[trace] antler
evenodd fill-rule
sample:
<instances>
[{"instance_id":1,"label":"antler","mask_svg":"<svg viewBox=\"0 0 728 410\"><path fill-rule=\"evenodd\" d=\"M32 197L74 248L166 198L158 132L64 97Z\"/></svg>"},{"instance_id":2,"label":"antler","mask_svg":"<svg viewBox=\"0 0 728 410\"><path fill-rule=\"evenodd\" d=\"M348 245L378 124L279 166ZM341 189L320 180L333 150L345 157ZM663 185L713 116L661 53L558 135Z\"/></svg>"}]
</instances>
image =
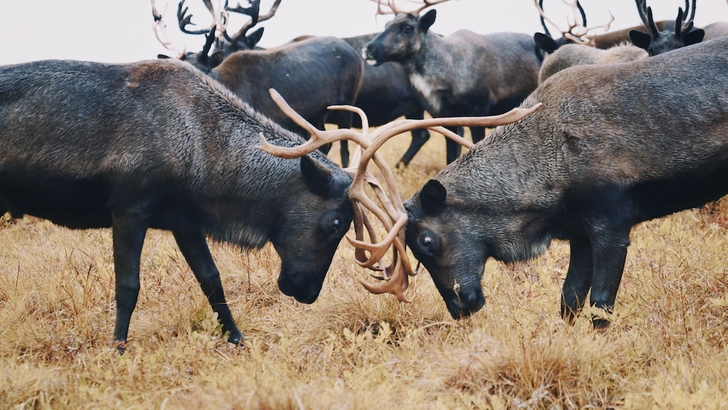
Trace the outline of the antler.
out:
<instances>
[{"instance_id":1,"label":"antler","mask_svg":"<svg viewBox=\"0 0 728 410\"><path fill-rule=\"evenodd\" d=\"M229 12L233 12L246 15L251 17L251 20L247 23L237 32L232 37L225 33L224 34L227 41L233 42L246 35L248 31L259 23L268 20L274 16L282 0L276 0L269 11L265 14L261 16L259 15L260 11L260 0L251 0L250 7L242 7L239 2L236 7L227 7L227 0L226 1L225 9Z\"/></svg>"},{"instance_id":2,"label":"antler","mask_svg":"<svg viewBox=\"0 0 728 410\"><path fill-rule=\"evenodd\" d=\"M156 6L155 0L151 0L152 11L153 15L154 22L153 29L156 37L165 48L169 50L175 54L175 58L180 58L185 55L185 50L181 50L177 49L169 39L166 29L166 25L163 20L163 13L159 13Z\"/></svg>"},{"instance_id":3,"label":"antler","mask_svg":"<svg viewBox=\"0 0 728 410\"><path fill-rule=\"evenodd\" d=\"M648 29L653 39L659 37L660 33L654 21L651 7L646 6L646 0L636 0L636 3L641 21L642 21L644 26Z\"/></svg>"},{"instance_id":4,"label":"antler","mask_svg":"<svg viewBox=\"0 0 728 410\"><path fill-rule=\"evenodd\" d=\"M690 7L689 0L685 0L685 11L683 17L687 16L690 11L690 17L685 20L680 26L679 30L676 23L676 36L689 32L692 28L696 9L696 0L692 0L692 7ZM680 19L680 12L678 15L678 19Z\"/></svg>"},{"instance_id":5,"label":"antler","mask_svg":"<svg viewBox=\"0 0 728 410\"><path fill-rule=\"evenodd\" d=\"M547 35L551 36L543 20L548 22L559 30L564 38L578 44L594 45L593 40L588 34L595 30L601 29L608 31L611 25L614 20L614 16L609 12L611 17L609 21L602 25L592 27L588 27L585 13L581 5L578 0L569 1L563 0L563 2L571 7L574 17L574 22L572 23L567 20L569 27L567 30L563 30L546 15L542 7L542 0L534 0L534 3L541 17L542 25ZM581 20L581 24L577 21ZM639 2L641 0L635 0Z\"/></svg>"},{"instance_id":6,"label":"antler","mask_svg":"<svg viewBox=\"0 0 728 410\"><path fill-rule=\"evenodd\" d=\"M195 24L191 22L192 14L188 14L189 8L185 6L185 0L181 0L178 5L177 16L179 28L183 33L196 35L209 33L214 28L216 32L215 38L225 31L228 17L225 8L220 4L219 0L214 5L211 0L202 0L205 6L213 17L213 20L208 28L197 30L191 30L187 28L188 24L194 26Z\"/></svg>"},{"instance_id":7,"label":"antler","mask_svg":"<svg viewBox=\"0 0 728 410\"><path fill-rule=\"evenodd\" d=\"M443 134L469 147L470 143L453 133L445 130L443 126L474 126L493 127L517 121L541 107L540 103L529 109L514 109L503 115L488 117L460 117L394 121L380 127L369 135L367 116L359 108L348 106L330 106L331 110L347 110L359 114L362 120L362 133L349 129L319 130L294 111L276 91L271 88L270 93L276 103L293 121L311 134L311 138L300 146L288 148L269 144L262 134L259 149L283 158L296 158L312 152L325 144L346 139L359 144L350 168L345 169L354 176L348 195L354 206L355 214L354 221L355 239L346 238L356 248L355 257L358 265L381 272L384 282L373 284L361 281L365 288L373 293L394 293L399 300L409 302L403 292L408 288L408 277L417 274L413 270L407 257L403 229L407 222L407 215L392 172L378 152L379 148L392 137L417 128L426 128ZM382 224L389 234L379 243L364 209L370 211ZM367 170L369 161L373 161L382 174L384 185L375 179ZM365 183L373 190L381 207L368 197L365 191ZM388 249L392 248L392 264L385 267L382 261ZM368 231L372 243L364 242L364 228Z\"/></svg>"},{"instance_id":8,"label":"antler","mask_svg":"<svg viewBox=\"0 0 728 410\"><path fill-rule=\"evenodd\" d=\"M395 4L395 0L387 0L387 4L383 6L389 10L382 9L382 0L370 0L377 3L378 3L377 14L378 15L395 14L409 14L414 16L418 16L423 10L429 7L433 6L437 4L443 3L450 0L423 0L423 4L419 7L415 9L408 11L400 8ZM415 3L415 1L408 1L411 3Z\"/></svg>"}]
</instances>

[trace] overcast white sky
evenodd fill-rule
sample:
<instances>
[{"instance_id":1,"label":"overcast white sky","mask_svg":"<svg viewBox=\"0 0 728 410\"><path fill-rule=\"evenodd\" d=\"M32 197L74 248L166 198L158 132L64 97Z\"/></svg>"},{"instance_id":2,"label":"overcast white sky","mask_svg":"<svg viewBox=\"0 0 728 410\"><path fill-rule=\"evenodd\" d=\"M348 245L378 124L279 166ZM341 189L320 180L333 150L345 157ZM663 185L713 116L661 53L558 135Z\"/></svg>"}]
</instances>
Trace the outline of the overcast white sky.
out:
<instances>
[{"instance_id":1,"label":"overcast white sky","mask_svg":"<svg viewBox=\"0 0 728 410\"><path fill-rule=\"evenodd\" d=\"M0 65L43 59L71 59L108 62L128 62L154 58L159 53L168 53L156 39L153 33L150 0L0 0ZM261 46L274 47L302 34L331 35L342 37L381 31L391 16L375 16L376 4L368 0L283 0L276 16L260 26L266 27ZM531 34L542 29L532 0L453 0L435 7L439 12L433 30L446 36L461 27L480 33L511 31ZM640 24L634 0L582 0L590 25L602 24L608 20L607 8L615 17L612 30ZM157 0L158 8L166 10L167 31L179 49L199 50L204 39L179 33L176 20L177 0ZM725 0L698 0L695 24L700 26L716 21L728 21L728 5ZM656 19L675 19L678 7L684 6L684 0L647 0L653 8ZM570 11L560 0L544 0L544 7L552 18L564 26ZM209 17L200 0L187 0L196 22L201 26L209 25ZM237 30L242 20L232 20L229 32ZM262 10L267 11L274 0L262 0Z\"/></svg>"}]
</instances>

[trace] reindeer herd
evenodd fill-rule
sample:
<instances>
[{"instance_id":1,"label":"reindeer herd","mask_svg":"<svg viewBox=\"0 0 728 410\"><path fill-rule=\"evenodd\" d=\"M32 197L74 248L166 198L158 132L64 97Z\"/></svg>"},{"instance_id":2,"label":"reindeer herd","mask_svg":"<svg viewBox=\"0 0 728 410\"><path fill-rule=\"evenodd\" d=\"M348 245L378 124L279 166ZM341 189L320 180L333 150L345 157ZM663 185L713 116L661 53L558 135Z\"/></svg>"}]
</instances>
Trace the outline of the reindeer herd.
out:
<instances>
[{"instance_id":1,"label":"reindeer herd","mask_svg":"<svg viewBox=\"0 0 728 410\"><path fill-rule=\"evenodd\" d=\"M350 38L302 36L273 49L258 48L263 29L249 30L274 16L282 0L261 16L259 0L244 7L203 1L213 20L207 29L192 30L193 18L182 0L177 15L180 31L207 36L203 50L193 53L178 50L166 38L165 23L152 0L156 37L175 55L126 65L57 60L0 67L0 207L14 217L33 215L73 229L112 227L117 309L114 339L123 352L140 287L140 254L149 228L170 230L232 344L244 340L227 306L220 278L205 238L258 249L270 241L281 259L279 290L305 304L316 301L338 245L353 223L356 262L379 273L380 284L363 283L373 293L392 293L405 302L409 276L414 274L406 248L427 268L453 319L469 316L486 303L480 284L487 258L508 262L537 257L555 239L569 240L571 257L561 296L562 317L571 323L587 302L611 313L622 276L632 225L721 198L728 192L728 25L720 21L700 29L693 26L697 0L678 9L676 21L655 21L646 0L635 0L643 26L595 36L578 1L563 0L574 10L574 22L555 39L549 34L542 0L533 0L545 32L533 35L517 33L476 34L465 29L444 37L433 31L438 0L427 0L414 10L376 0L378 13L395 15L381 32ZM389 138L412 130L412 144L397 165L406 167L433 130L447 137L446 167L405 202L398 193L394 175L377 151ZM251 20L234 34L228 34L229 13L245 13ZM343 169L325 156L333 141L341 141ZM371 216L388 232L379 241ZM366 169L371 161L379 169L381 182ZM474 145L461 137L463 127L470 127ZM594 327L607 327L608 319L594 317ZM358 146L350 156L347 140ZM339 129L325 130L324 123L336 124ZM471 148L460 156L460 145ZM391 248L391 264L384 260ZM485 138L485 128L496 128Z\"/></svg>"}]
</instances>

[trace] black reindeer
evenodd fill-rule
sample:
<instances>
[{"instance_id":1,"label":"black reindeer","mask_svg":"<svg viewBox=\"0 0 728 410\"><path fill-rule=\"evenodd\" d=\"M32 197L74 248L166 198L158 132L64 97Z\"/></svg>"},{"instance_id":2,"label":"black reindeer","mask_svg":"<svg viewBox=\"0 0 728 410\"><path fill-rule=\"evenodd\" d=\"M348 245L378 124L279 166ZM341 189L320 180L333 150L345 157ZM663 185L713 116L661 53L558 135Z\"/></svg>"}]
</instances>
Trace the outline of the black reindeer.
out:
<instances>
[{"instance_id":1,"label":"black reindeer","mask_svg":"<svg viewBox=\"0 0 728 410\"><path fill-rule=\"evenodd\" d=\"M117 309L114 338L123 350L140 287L140 256L146 232L151 227L170 231L233 344L243 340L227 305L219 274L205 240L206 236L246 248L259 248L271 241L282 261L278 284L281 291L306 304L316 300L335 251L353 218L354 210L346 194L353 178L318 152L297 160L283 160L256 149L262 134L276 145L297 146L305 141L298 135L287 131L255 111L228 90L188 64L172 59L116 65L69 61L44 61L0 67L0 207L16 216L30 214L73 229L112 227Z\"/></svg>"}]
</instances>

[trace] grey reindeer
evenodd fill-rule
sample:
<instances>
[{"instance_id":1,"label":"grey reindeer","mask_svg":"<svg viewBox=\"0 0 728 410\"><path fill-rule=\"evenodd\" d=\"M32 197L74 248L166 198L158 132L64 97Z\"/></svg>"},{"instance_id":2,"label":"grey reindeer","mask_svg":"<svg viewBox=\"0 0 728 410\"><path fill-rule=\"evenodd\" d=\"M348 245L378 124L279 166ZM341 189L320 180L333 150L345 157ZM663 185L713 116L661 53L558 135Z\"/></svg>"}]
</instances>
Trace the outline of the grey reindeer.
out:
<instances>
[{"instance_id":1,"label":"grey reindeer","mask_svg":"<svg viewBox=\"0 0 728 410\"><path fill-rule=\"evenodd\" d=\"M277 145L297 146L306 140L262 116L217 82L185 62L169 59L117 65L70 61L44 61L0 67L0 207L15 216L34 215L72 229L112 227L117 309L114 339L123 352L140 287L140 254L148 228L171 231L231 343L241 343L243 338L228 307L218 271L206 243L206 237L248 248L259 248L271 241L282 262L277 284L283 293L310 304L317 298L336 249L354 217L354 209L346 194L353 178L319 152L294 161L273 157L257 149L261 134Z\"/></svg>"},{"instance_id":2,"label":"grey reindeer","mask_svg":"<svg viewBox=\"0 0 728 410\"><path fill-rule=\"evenodd\" d=\"M519 33L497 33L481 35L468 30L460 30L448 36L443 37L430 31L436 17L436 9L420 15L423 10L444 1L426 1L416 10L406 12L389 0L387 5L396 18L386 24L385 30L364 46L366 57L377 64L395 60L402 64L412 84L422 97L426 110L434 117L475 116L499 114L514 108L536 87L540 61L536 54L532 36ZM453 161L460 155L460 146L448 138L447 143L447 164ZM473 142L483 140L486 130L481 127L470 127ZM380 7L380 14L384 13Z\"/></svg>"},{"instance_id":3,"label":"grey reindeer","mask_svg":"<svg viewBox=\"0 0 728 410\"><path fill-rule=\"evenodd\" d=\"M728 194L728 93L724 92L728 79L728 38L724 37L627 64L581 66L562 71L547 80L523 102L523 108L542 102L542 108L519 122L494 129L491 135L430 180L406 204L408 215L405 240L417 259L427 268L454 319L476 313L485 303L481 282L486 260L492 257L504 263L538 257L555 238L570 241L570 263L561 294L561 314L570 323L586 303L588 292L590 305L612 312L623 272L632 225L706 203ZM592 324L600 328L608 325L608 319L595 317Z\"/></svg>"}]
</instances>

